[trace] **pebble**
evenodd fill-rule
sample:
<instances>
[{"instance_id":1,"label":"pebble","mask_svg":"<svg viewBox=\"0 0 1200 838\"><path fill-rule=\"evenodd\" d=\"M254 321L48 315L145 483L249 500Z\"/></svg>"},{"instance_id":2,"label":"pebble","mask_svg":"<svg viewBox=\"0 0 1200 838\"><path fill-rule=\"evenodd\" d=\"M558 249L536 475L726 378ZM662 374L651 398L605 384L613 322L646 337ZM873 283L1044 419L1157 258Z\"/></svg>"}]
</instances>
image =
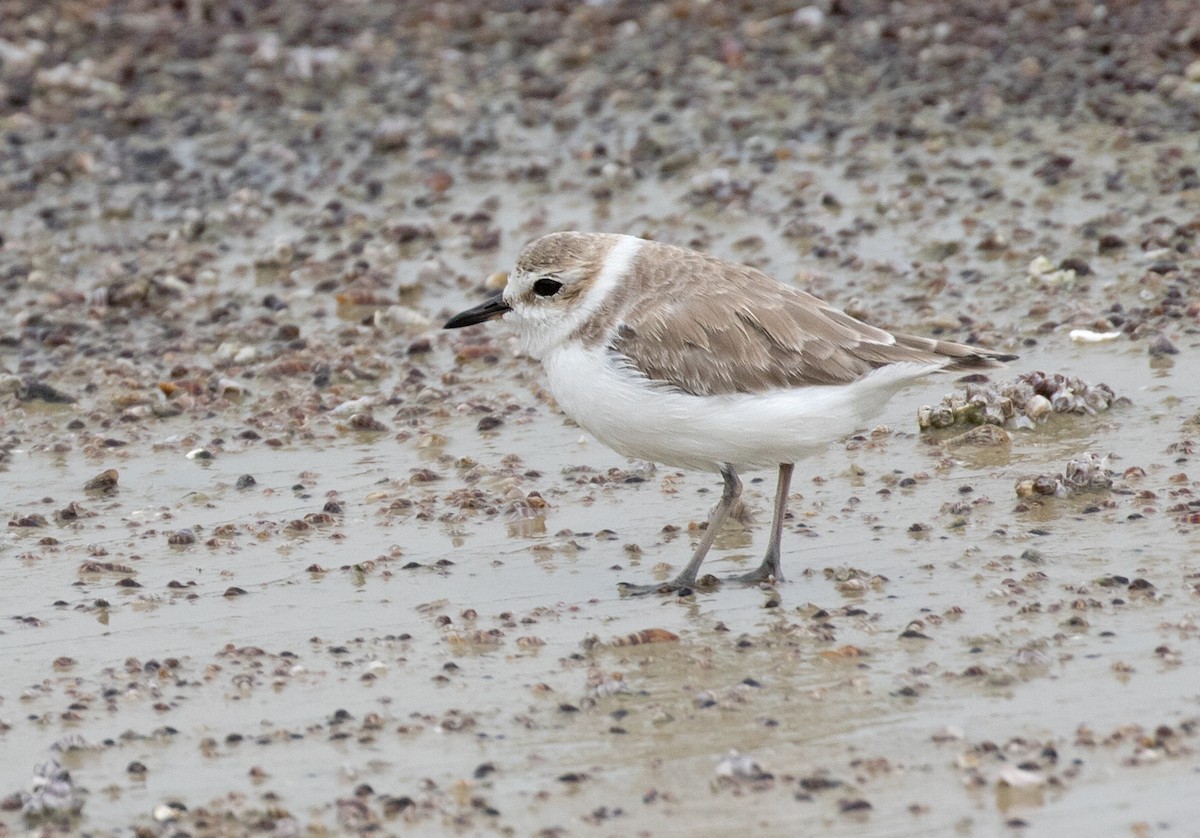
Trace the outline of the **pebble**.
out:
<instances>
[{"instance_id":1,"label":"pebble","mask_svg":"<svg viewBox=\"0 0 1200 838\"><path fill-rule=\"evenodd\" d=\"M119 472L115 469L107 469L89 480L84 484L83 488L86 492L109 493L117 489L119 478Z\"/></svg>"},{"instance_id":2,"label":"pebble","mask_svg":"<svg viewBox=\"0 0 1200 838\"><path fill-rule=\"evenodd\" d=\"M1178 354L1179 350L1171 341L1162 334L1158 334L1153 337L1150 342L1148 347L1148 351L1151 356L1158 357Z\"/></svg>"}]
</instances>

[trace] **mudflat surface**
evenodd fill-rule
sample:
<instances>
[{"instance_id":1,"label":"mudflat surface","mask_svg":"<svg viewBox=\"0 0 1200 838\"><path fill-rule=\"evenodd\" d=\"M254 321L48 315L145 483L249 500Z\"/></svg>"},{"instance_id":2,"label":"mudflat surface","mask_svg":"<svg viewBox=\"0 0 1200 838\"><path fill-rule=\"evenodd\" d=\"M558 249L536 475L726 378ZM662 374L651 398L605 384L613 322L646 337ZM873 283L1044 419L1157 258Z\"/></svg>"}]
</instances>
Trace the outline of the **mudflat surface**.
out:
<instances>
[{"instance_id":1,"label":"mudflat surface","mask_svg":"<svg viewBox=\"0 0 1200 838\"><path fill-rule=\"evenodd\" d=\"M1200 514L1193 450L1199 430L1200 14L1191 2L1069 3L474 3L401 10L370 3L267 3L8 3L0 7L0 496L7 522L0 545L0 835L511 834L1187 835L1195 832ZM947 377L897 396L880 419L798 466L785 542L786 584L623 600L615 583L667 578L682 565L719 490L718 479L619 458L562 417L502 323L449 334L438 325L498 286L525 241L555 229L609 230L653 237L753 264L886 328L980 343L1022 356L973 390L985 404L1023 373L1077 377L1038 421L1010 420L1002 437L919 427L918 411L968 387ZM746 499L759 521L722 532L705 569L723 575L760 559L775 476L746 474Z\"/></svg>"}]
</instances>

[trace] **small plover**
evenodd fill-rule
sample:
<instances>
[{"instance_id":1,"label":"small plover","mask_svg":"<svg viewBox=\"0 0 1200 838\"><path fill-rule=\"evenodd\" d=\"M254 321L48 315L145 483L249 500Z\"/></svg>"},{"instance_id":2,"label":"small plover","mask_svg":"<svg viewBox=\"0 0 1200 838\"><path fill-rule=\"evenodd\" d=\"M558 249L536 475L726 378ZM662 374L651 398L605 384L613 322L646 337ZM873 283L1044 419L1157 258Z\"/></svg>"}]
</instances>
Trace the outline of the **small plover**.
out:
<instances>
[{"instance_id":1,"label":"small plover","mask_svg":"<svg viewBox=\"0 0 1200 838\"><path fill-rule=\"evenodd\" d=\"M620 587L627 593L669 592L695 588L701 563L740 495L739 470L778 468L772 527L765 557L758 569L737 578L744 582L783 581L780 544L794 462L860 427L903 387L928 373L998 367L1015 356L962 344L888 332L865 323L755 269L686 249L625 235L563 232L542 236L524 248L502 294L451 318L444 327L451 330L502 317L515 328L523 351L542 361L551 392L564 412L596 438L623 455L681 468L717 472L724 480L723 493L687 566L668 584Z\"/></svg>"}]
</instances>

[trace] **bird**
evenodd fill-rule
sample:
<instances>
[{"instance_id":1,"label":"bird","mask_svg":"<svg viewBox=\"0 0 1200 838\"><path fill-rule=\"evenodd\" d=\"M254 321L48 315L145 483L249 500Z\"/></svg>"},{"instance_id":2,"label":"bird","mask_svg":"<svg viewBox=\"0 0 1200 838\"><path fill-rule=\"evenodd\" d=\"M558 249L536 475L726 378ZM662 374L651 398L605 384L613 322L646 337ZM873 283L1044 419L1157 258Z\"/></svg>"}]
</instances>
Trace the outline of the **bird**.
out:
<instances>
[{"instance_id":1,"label":"bird","mask_svg":"<svg viewBox=\"0 0 1200 838\"><path fill-rule=\"evenodd\" d=\"M733 579L745 583L783 583L781 540L794 464L862 426L899 390L928 374L998 368L1018 356L960 343L890 332L868 324L757 269L675 245L614 233L568 231L545 234L523 247L502 293L451 317L442 328L457 329L501 318L515 330L522 353L541 361L550 390L560 409L598 440L622 455L684 469L719 473L723 481L722 494L687 565L668 583L639 585L619 583L622 594L686 594L717 579L697 576L713 541L740 499L742 471L777 468L777 483L767 550L758 568Z\"/></svg>"}]
</instances>

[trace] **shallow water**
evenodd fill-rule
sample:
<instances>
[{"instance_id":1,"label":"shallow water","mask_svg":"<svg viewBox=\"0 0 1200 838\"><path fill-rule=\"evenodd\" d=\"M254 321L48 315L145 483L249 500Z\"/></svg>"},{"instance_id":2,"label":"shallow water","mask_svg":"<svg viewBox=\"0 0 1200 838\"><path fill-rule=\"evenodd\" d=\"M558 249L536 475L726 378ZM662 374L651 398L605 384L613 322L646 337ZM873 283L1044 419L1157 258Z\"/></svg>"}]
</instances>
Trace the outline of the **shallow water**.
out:
<instances>
[{"instance_id":1,"label":"shallow water","mask_svg":"<svg viewBox=\"0 0 1200 838\"><path fill-rule=\"evenodd\" d=\"M1086 375L1094 367L1132 406L1016 434L1009 457L949 457L914 433L914 406L940 398L946 383L930 382L895 398L870 444L839 444L800 466L785 552L790 581L773 593L735 587L687 598L620 599L614 582L654 578L659 561L678 567L687 555L686 530L716 499L714 478L659 468L638 484L580 485L562 467L584 463L597 474L630 465L545 409L480 441L472 417L452 411L432 428L447 437L441 453L385 438L367 442L350 435L309 446L231 448L206 465L185 458L179 445L106 457L14 451L6 480L12 510L53 509L79 494L80 477L112 464L122 472L117 496L84 503L97 517L50 530L59 543L51 551L35 546L43 531L7 530L0 598L9 681L4 787L20 787L53 743L75 734L90 746L63 757L78 782L89 789L89 827L112 828L170 798L196 805L234 793L252 800L270 789L296 817L319 822L358 784L416 796L448 818L480 794L519 832L605 810L621 831L702 817L720 831L744 823L743 799L768 833L817 830L880 834L1002 834L1006 819L1025 815L1047 834L1071 824L1182 817L1180 757L1129 769L1137 736L1086 749L1073 743L1080 724L1108 737L1130 725L1175 727L1195 713L1191 667L1164 663L1155 648L1186 649L1195 634L1191 583L1198 536L1171 523L1159 504L1141 519L1126 519L1139 504L1118 495L1115 510L1081 515L1082 501L1058 499L1037 512L1015 513L1011 487L1023 473L1055 467L1079 451L1120 452L1120 466L1141 465L1156 488L1179 468L1162 457L1164 439L1186 416L1175 371L1148 376L1146 356L1105 348L1028 355L1014 368L1050 368ZM548 499L543 529L484 515L460 521L381 519L379 494L441 496L462 482L452 458L468 456L487 467L514 453L541 476L522 481ZM1016 739L1053 744L1062 769L1079 759L1078 777L1007 803L993 787L967 791L955 761L970 743ZM765 524L721 537L705 569L720 573L757 561ZM713 771L728 750L751 753L775 779L721 785ZM331 492L344 503L345 517L332 527L286 536L281 525L321 506ZM584 637L617 638L652 626L676 632L679 643L582 650ZM821 569L855 568L883 578L859 593L841 593ZM800 802L787 779L823 771L841 785ZM1094 587L1108 573L1151 580L1154 598ZM590 697L587 668L621 673L627 693ZM124 573L80 574L86 558L126 563L142 588L114 587ZM970 488L969 499L990 498L959 525L939 508ZM1098 600L1082 629L1063 627L1083 586ZM771 474L745 493L762 518L770 508ZM428 487L403 486L405 475L427 464L446 476ZM508 387L504 364L473 372L478 387ZM199 544L169 549L163 533L186 527L199 531ZM883 498L878 489L919 471L931 477ZM838 814L846 795L870 800L869 814ZM1034 644L1041 663L1014 665L1014 654ZM222 524L237 531L210 548L203 543ZM170 658L170 675L146 673L143 664ZM136 759L150 771L132 783L124 768ZM896 639L914 619L927 639ZM821 630L809 615L819 607L831 613ZM240 474L254 474L257 486L235 490ZM476 781L472 773L484 762L497 769ZM682 536L663 537L666 523L685 528ZM469 637L499 627L494 643ZM75 662L61 672L51 664L65 654ZM622 548L640 544L640 561Z\"/></svg>"},{"instance_id":2,"label":"shallow water","mask_svg":"<svg viewBox=\"0 0 1200 838\"><path fill-rule=\"evenodd\" d=\"M0 531L0 796L0 837L32 826L18 810L35 765L54 755L87 795L64 833L321 834L582 834L945 835L1184 834L1191 827L1197 755L1196 622L1200 547L1191 460L1199 400L1195 306L1164 313L1198 273L1196 251L1162 246L1200 212L1198 190L1159 188L1196 142L1183 132L1137 141L1126 130L1019 116L915 139L881 130L890 91L833 110L851 123L714 141L676 176L629 155L641 117L619 105L560 133L526 114L516 94L473 116L496 123L496 148L461 159L434 142L371 155L364 128L390 112L350 83L321 110L296 101L328 92L289 81L263 110L214 111L230 124L194 141L182 119L163 135L194 178L154 178L98 164L99 175L45 181L6 216L4 263L32 262L0 304L13 338L0 346L3 373L39 378L77 396L70 406L20 400L4 390L2 501L10 522L41 513L49 525ZM1058 416L996 448L957 447L917 429L916 410L963 385L935 378L898 395L876 422L797 466L784 545L787 582L770 590L729 585L685 597L621 598L616 583L667 579L681 567L720 488L717 477L628 461L591 439L554 409L537 364L519 356L503 323L447 334L437 324L480 299L481 285L539 231L598 228L655 237L756 264L887 328L986 342L1022 357L993 381L1039 369L1106 383L1129 402L1096 416ZM721 576L756 565L764 545L775 475L743 475L755 523L721 533L704 569ZM1045 500L1017 498L1019 479L1056 473L1085 452L1112 456L1113 490ZM276 151L244 166L263 191L189 193L196 180L233 178L207 151L247 139ZM1037 256L1085 259L1094 273L1055 287L1028 279ZM680 111L677 138L686 152L734 88L715 83L705 110ZM1074 344L1070 329L1102 331L1115 303L1133 326L1112 343ZM220 211L194 239L180 232L192 204ZM114 495L87 494L84 483L109 467L120 472ZM1036 173L1053 154L1075 159L1060 184ZM394 304L411 306L427 325L375 319ZM454 175L444 194L421 185L437 165ZM162 281L122 304L123 279ZM1157 331L1180 353L1155 359L1146 350ZM600 175L587 164L598 136L610 144ZM748 753L760 770L737 776L726 756ZM55 230L38 209L68 207L70 224ZM498 246L474 246L478 226L498 230ZM1120 233L1126 246L1097 252L1101 232ZM389 249L401 224L430 229ZM370 414L384 430L354 430L353 414ZM364 199L363 176L379 179L383 198ZM33 132L32 149L66 140ZM177 416L129 411L167 405ZM75 501L80 517L54 522ZM981 248L988 230L1006 243Z\"/></svg>"}]
</instances>

